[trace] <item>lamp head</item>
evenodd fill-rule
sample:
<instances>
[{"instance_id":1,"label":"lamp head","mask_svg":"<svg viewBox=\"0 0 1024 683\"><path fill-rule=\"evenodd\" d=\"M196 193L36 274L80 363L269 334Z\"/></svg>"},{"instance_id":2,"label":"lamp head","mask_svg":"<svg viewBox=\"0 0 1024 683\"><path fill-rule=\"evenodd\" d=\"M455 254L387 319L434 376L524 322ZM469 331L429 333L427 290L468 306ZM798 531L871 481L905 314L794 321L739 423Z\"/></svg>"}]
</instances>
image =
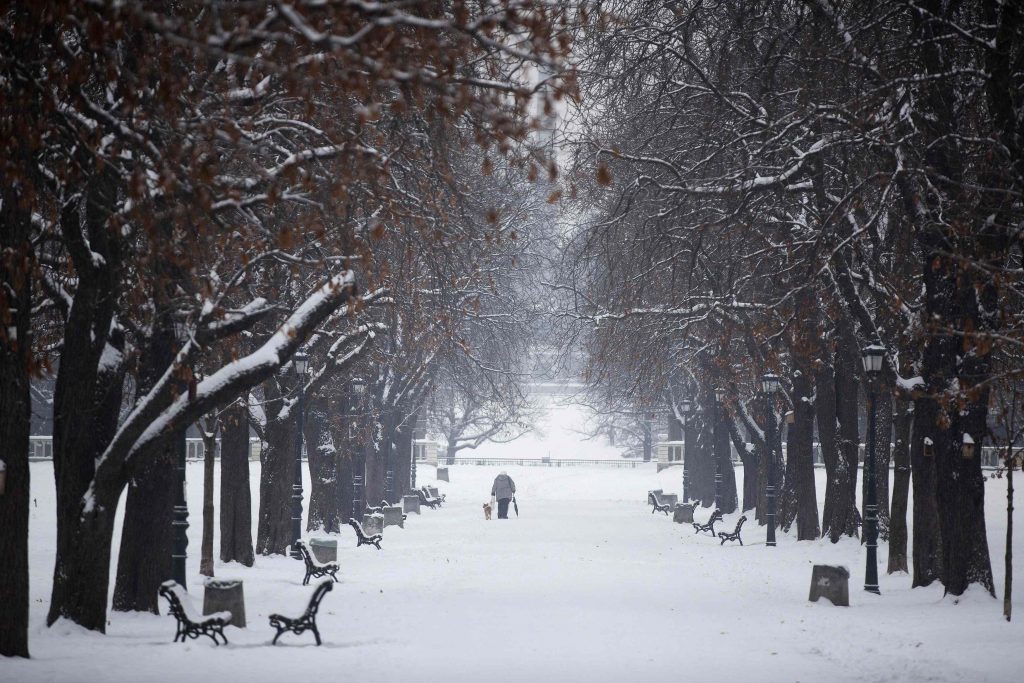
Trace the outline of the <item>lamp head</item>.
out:
<instances>
[{"instance_id":1,"label":"lamp head","mask_svg":"<svg viewBox=\"0 0 1024 683\"><path fill-rule=\"evenodd\" d=\"M295 369L297 375L304 377L307 373L309 365L309 356L305 353L299 350L293 357L293 361Z\"/></svg>"},{"instance_id":2,"label":"lamp head","mask_svg":"<svg viewBox=\"0 0 1024 683\"><path fill-rule=\"evenodd\" d=\"M865 373L869 376L873 377L878 375L882 368L886 353L885 347L877 344L873 344L865 347L862 351L862 362Z\"/></svg>"}]
</instances>

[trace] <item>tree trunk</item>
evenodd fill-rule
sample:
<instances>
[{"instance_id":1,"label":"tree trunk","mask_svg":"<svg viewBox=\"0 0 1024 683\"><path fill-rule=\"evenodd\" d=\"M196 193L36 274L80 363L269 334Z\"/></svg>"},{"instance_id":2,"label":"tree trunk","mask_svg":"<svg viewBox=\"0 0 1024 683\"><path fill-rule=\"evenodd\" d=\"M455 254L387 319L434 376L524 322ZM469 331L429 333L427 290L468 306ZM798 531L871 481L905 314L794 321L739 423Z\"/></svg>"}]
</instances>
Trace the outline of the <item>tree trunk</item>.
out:
<instances>
[{"instance_id":1,"label":"tree trunk","mask_svg":"<svg viewBox=\"0 0 1024 683\"><path fill-rule=\"evenodd\" d=\"M910 483L910 433L913 416L911 403L904 399L898 398L895 402L895 439L893 452L894 468L893 488L889 526L889 546L888 573L908 572L907 553L908 530L907 525L908 499Z\"/></svg>"},{"instance_id":2,"label":"tree trunk","mask_svg":"<svg viewBox=\"0 0 1024 683\"><path fill-rule=\"evenodd\" d=\"M882 387L876 396L875 465L876 497L878 504L878 512L879 538L884 541L888 541L890 537L890 523L889 471L890 467L893 424L893 404L891 391L886 387ZM866 493L866 488L862 486L862 490Z\"/></svg>"},{"instance_id":3,"label":"tree trunk","mask_svg":"<svg viewBox=\"0 0 1024 683\"><path fill-rule=\"evenodd\" d=\"M306 438L311 487L309 499L309 509L307 521L307 531L322 530L328 533L340 532L337 490L337 451L331 430L327 413L327 401L319 399L310 402L306 422Z\"/></svg>"},{"instance_id":4,"label":"tree trunk","mask_svg":"<svg viewBox=\"0 0 1024 683\"><path fill-rule=\"evenodd\" d=\"M942 554L941 534L938 518L935 451L938 446L936 428L938 414L936 402L922 397L915 401L913 416L913 437L910 450L911 457L913 500L913 533L912 546L913 572L912 587L926 586L941 578ZM926 449L925 439L932 442Z\"/></svg>"},{"instance_id":5,"label":"tree trunk","mask_svg":"<svg viewBox=\"0 0 1024 683\"><path fill-rule=\"evenodd\" d=\"M806 368L795 372L793 378L794 400L794 420L788 432L787 465L787 480L793 476L796 504L797 540L814 540L820 537L813 456L814 410L812 394L811 376Z\"/></svg>"},{"instance_id":6,"label":"tree trunk","mask_svg":"<svg viewBox=\"0 0 1024 683\"><path fill-rule=\"evenodd\" d=\"M378 505L384 496L388 449L386 445L387 441L385 425L381 424L376 432L374 441L365 447L365 479L363 493L363 505Z\"/></svg>"},{"instance_id":7,"label":"tree trunk","mask_svg":"<svg viewBox=\"0 0 1024 683\"><path fill-rule=\"evenodd\" d=\"M295 460L296 426L293 419L268 420L266 431L266 446L261 455L259 518L257 534L257 552L262 555L285 554L292 541L291 516L291 499Z\"/></svg>"},{"instance_id":8,"label":"tree trunk","mask_svg":"<svg viewBox=\"0 0 1024 683\"><path fill-rule=\"evenodd\" d=\"M1014 507L1013 502L1014 489L1013 480L1013 473L1015 464L1013 452L1013 445L1011 441L1007 447L1004 461L1007 472L1007 527L1005 541L1004 568L1005 572L1004 585L1003 614L1006 620L1010 622L1012 615L1012 577L1013 573L1012 564L1013 516ZM1016 402L1016 392L1014 392L1014 405ZM1011 417L1010 424L1014 422Z\"/></svg>"},{"instance_id":9,"label":"tree trunk","mask_svg":"<svg viewBox=\"0 0 1024 683\"><path fill-rule=\"evenodd\" d=\"M719 410L719 421L718 428L715 434L716 438L715 451L722 478L721 509L724 514L731 514L739 508L735 475L735 471L732 464L731 455L731 446L727 422L731 420L727 413L725 407L721 406Z\"/></svg>"},{"instance_id":10,"label":"tree trunk","mask_svg":"<svg viewBox=\"0 0 1024 683\"><path fill-rule=\"evenodd\" d=\"M352 516L354 495L354 490L352 478L355 473L355 459L349 448L339 448L336 454L336 501L341 527Z\"/></svg>"},{"instance_id":11,"label":"tree trunk","mask_svg":"<svg viewBox=\"0 0 1024 683\"><path fill-rule=\"evenodd\" d=\"M220 558L222 562L238 561L245 566L254 565L254 553L252 537L250 473L249 460L249 431L246 407L241 399L225 411L221 419L221 435L220 536Z\"/></svg>"},{"instance_id":12,"label":"tree trunk","mask_svg":"<svg viewBox=\"0 0 1024 683\"><path fill-rule=\"evenodd\" d=\"M175 446L158 446L156 452L138 453L138 467L129 482L112 606L115 611L141 611L159 614L158 591L160 584L172 577L172 555L174 540L172 523L178 476L177 472Z\"/></svg>"},{"instance_id":13,"label":"tree trunk","mask_svg":"<svg viewBox=\"0 0 1024 683\"><path fill-rule=\"evenodd\" d=\"M201 556L199 573L204 576L214 577L213 540L215 519L214 490L215 459L217 444L215 419L211 418L207 420L203 428L204 461Z\"/></svg>"},{"instance_id":14,"label":"tree trunk","mask_svg":"<svg viewBox=\"0 0 1024 683\"><path fill-rule=\"evenodd\" d=\"M115 433L123 391L123 363L114 368L98 363L108 344L114 349L123 350L123 337L112 324L114 300L113 286L121 260L110 238L107 221L116 197L108 178L100 175L90 180L86 193L84 222L77 204L67 204L61 214L61 225L74 259L79 281L64 329L53 402L53 448L57 519L55 563L48 626L62 617L88 629L105 632L112 530L115 512L126 478L121 472L115 480L97 486L86 502L85 495L93 481L96 460L103 452ZM88 234L89 247L81 243L83 226ZM89 255L90 250L103 257L99 261Z\"/></svg>"},{"instance_id":15,"label":"tree trunk","mask_svg":"<svg viewBox=\"0 0 1024 683\"><path fill-rule=\"evenodd\" d=\"M858 533L857 520L859 513L856 503L857 480L859 471L859 452L860 442L857 368L860 364L859 353L851 324L847 318L840 318L837 325L839 339L835 361L836 412L839 434L839 456L840 460L839 475L840 486L836 492L840 497L832 508L834 514L831 524L834 532L839 529L846 535L856 537Z\"/></svg>"},{"instance_id":16,"label":"tree trunk","mask_svg":"<svg viewBox=\"0 0 1024 683\"><path fill-rule=\"evenodd\" d=\"M692 471L691 483L694 498L701 501L702 507L709 507L714 504L715 492L713 447L712 420L708 417L713 414L705 407L700 424L695 446L695 456Z\"/></svg>"},{"instance_id":17,"label":"tree trunk","mask_svg":"<svg viewBox=\"0 0 1024 683\"><path fill-rule=\"evenodd\" d=\"M691 415L683 425L684 443L684 463L683 463L685 487L684 496L684 502L688 502L700 498L695 494L694 467L694 460L697 456L697 431L694 427L694 419Z\"/></svg>"},{"instance_id":18,"label":"tree trunk","mask_svg":"<svg viewBox=\"0 0 1024 683\"><path fill-rule=\"evenodd\" d=\"M786 429L785 470L784 479L779 486L780 494L778 500L778 525L782 531L788 533L796 519L797 505L797 474L795 468L797 460L793 457L794 447L794 423L786 423Z\"/></svg>"},{"instance_id":19,"label":"tree trunk","mask_svg":"<svg viewBox=\"0 0 1024 683\"><path fill-rule=\"evenodd\" d=\"M841 533L833 534L831 526L833 504L837 497L838 477L837 471L839 459L836 438L834 371L830 363L822 363L815 371L815 408L819 446L826 472L826 486L822 519L822 536L828 535L832 542L838 542Z\"/></svg>"},{"instance_id":20,"label":"tree trunk","mask_svg":"<svg viewBox=\"0 0 1024 683\"><path fill-rule=\"evenodd\" d=\"M400 502L403 495L410 490L412 481L412 451L413 435L415 427L415 413L406 420L404 425L395 431L394 440L395 445L393 457L395 464L395 479L392 498L389 502L396 504Z\"/></svg>"},{"instance_id":21,"label":"tree trunk","mask_svg":"<svg viewBox=\"0 0 1024 683\"><path fill-rule=\"evenodd\" d=\"M30 482L28 454L31 424L30 371L33 365L31 351L31 247L29 243L31 208L22 203L13 184L3 182L0 188L0 255L0 291L7 293L4 302L11 316L0 328L0 432L5 446L0 454L0 477L6 477L5 489L0 495L0 584L0 655L29 657L28 638L29 585L28 547Z\"/></svg>"}]
</instances>

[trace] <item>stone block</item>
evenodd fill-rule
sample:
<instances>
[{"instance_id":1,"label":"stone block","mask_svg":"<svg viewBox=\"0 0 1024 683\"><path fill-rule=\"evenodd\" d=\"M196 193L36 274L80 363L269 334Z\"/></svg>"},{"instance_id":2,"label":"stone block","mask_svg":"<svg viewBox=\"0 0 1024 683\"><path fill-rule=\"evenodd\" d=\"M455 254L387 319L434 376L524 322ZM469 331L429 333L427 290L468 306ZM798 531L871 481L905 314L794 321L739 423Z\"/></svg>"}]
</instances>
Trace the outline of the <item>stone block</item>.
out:
<instances>
[{"instance_id":1,"label":"stone block","mask_svg":"<svg viewBox=\"0 0 1024 683\"><path fill-rule=\"evenodd\" d=\"M440 498L440 494L439 491L436 487L432 487L428 486L427 489L428 493L431 498Z\"/></svg>"},{"instance_id":2,"label":"stone block","mask_svg":"<svg viewBox=\"0 0 1024 683\"><path fill-rule=\"evenodd\" d=\"M237 579L211 578L206 579L204 586L203 615L226 611L232 614L230 625L242 628L246 627L246 617L244 603L243 581Z\"/></svg>"},{"instance_id":3,"label":"stone block","mask_svg":"<svg viewBox=\"0 0 1024 683\"><path fill-rule=\"evenodd\" d=\"M421 514L420 505L420 500L418 496L414 494L404 495L402 501L402 505L404 513L412 513Z\"/></svg>"},{"instance_id":4,"label":"stone block","mask_svg":"<svg viewBox=\"0 0 1024 683\"><path fill-rule=\"evenodd\" d=\"M384 529L384 516L380 513L376 513L372 514L367 514L363 516L362 525L364 532L367 536L371 536L375 534L382 534Z\"/></svg>"},{"instance_id":5,"label":"stone block","mask_svg":"<svg viewBox=\"0 0 1024 683\"><path fill-rule=\"evenodd\" d=\"M695 504L679 504L677 503L674 508L673 517L673 521L676 523L691 524L694 520L693 514L695 509Z\"/></svg>"},{"instance_id":6,"label":"stone block","mask_svg":"<svg viewBox=\"0 0 1024 683\"><path fill-rule=\"evenodd\" d=\"M394 506L385 506L382 511L384 527L396 525L404 529L403 510L403 506Z\"/></svg>"},{"instance_id":7,"label":"stone block","mask_svg":"<svg viewBox=\"0 0 1024 683\"><path fill-rule=\"evenodd\" d=\"M337 539L332 539L315 538L310 539L309 546L312 554L320 563L337 562Z\"/></svg>"},{"instance_id":8,"label":"stone block","mask_svg":"<svg viewBox=\"0 0 1024 683\"><path fill-rule=\"evenodd\" d=\"M809 601L816 602L821 597L828 598L835 606L849 606L849 590L848 585L850 574L847 568L841 566L821 565L813 565Z\"/></svg>"},{"instance_id":9,"label":"stone block","mask_svg":"<svg viewBox=\"0 0 1024 683\"><path fill-rule=\"evenodd\" d=\"M447 467L442 468L437 468L436 479L439 481L444 481L449 482L449 471Z\"/></svg>"},{"instance_id":10,"label":"stone block","mask_svg":"<svg viewBox=\"0 0 1024 683\"><path fill-rule=\"evenodd\" d=\"M659 495L659 500L661 504L669 505L670 508L675 506L678 502L678 495L674 494L666 494L664 493Z\"/></svg>"}]
</instances>

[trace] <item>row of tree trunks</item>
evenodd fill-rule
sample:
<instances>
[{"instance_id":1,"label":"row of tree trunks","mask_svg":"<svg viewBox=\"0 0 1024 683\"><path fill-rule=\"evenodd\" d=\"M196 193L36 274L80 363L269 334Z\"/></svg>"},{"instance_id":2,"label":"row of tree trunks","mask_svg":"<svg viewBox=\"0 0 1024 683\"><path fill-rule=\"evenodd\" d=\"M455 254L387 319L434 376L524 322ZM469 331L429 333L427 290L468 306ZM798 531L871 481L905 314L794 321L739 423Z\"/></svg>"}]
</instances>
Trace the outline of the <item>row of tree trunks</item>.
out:
<instances>
[{"instance_id":1,"label":"row of tree trunks","mask_svg":"<svg viewBox=\"0 0 1024 683\"><path fill-rule=\"evenodd\" d=\"M221 417L221 435L220 522L220 558L222 562L238 562L245 566L251 566L255 563L252 536L252 507L250 482L248 409L241 400L226 409Z\"/></svg>"},{"instance_id":2,"label":"row of tree trunks","mask_svg":"<svg viewBox=\"0 0 1024 683\"><path fill-rule=\"evenodd\" d=\"M0 185L0 296L11 314L10 319L0 321L0 432L3 436L4 448L0 454L2 477L6 478L5 489L0 496L0 576L0 655L29 657L28 634L29 587L28 542L30 476L28 456L31 421L30 389L31 349L31 247L29 241L31 222L31 198L20 196L17 184L2 180Z\"/></svg>"}]
</instances>

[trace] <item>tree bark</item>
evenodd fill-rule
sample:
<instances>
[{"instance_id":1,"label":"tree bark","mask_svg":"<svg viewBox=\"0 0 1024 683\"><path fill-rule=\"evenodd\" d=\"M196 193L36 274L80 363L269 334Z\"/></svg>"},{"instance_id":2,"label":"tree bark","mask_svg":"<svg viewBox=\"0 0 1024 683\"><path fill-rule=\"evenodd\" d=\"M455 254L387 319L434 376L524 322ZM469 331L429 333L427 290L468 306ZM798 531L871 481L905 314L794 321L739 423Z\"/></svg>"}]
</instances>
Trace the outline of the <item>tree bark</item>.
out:
<instances>
[{"instance_id":1,"label":"tree bark","mask_svg":"<svg viewBox=\"0 0 1024 683\"><path fill-rule=\"evenodd\" d=\"M112 530L116 507L127 478L121 471L84 497L92 484L96 463L115 433L122 398L124 365L100 367L99 360L108 344L123 352L123 337L111 324L115 302L114 287L120 266L120 255L106 225L115 199L110 180L100 175L91 179L86 190L84 222L77 204L69 203L63 209L60 222L80 280L64 328L59 367L55 384L53 449L57 515L56 556L48 625L64 617L89 630L105 632ZM91 258L90 251L102 255L102 261ZM83 232L88 233L88 248Z\"/></svg>"},{"instance_id":2,"label":"tree bark","mask_svg":"<svg viewBox=\"0 0 1024 683\"><path fill-rule=\"evenodd\" d=\"M256 551L262 555L285 554L292 541L291 530L291 497L294 474L296 426L293 419L277 420L268 420L266 431L266 446L261 456L259 516Z\"/></svg>"},{"instance_id":3,"label":"tree bark","mask_svg":"<svg viewBox=\"0 0 1024 683\"><path fill-rule=\"evenodd\" d=\"M893 453L894 467L892 500L890 511L888 573L908 572L907 551L908 533L907 524L908 499L911 473L910 466L910 433L913 416L911 403L905 399L898 398L895 402L895 437Z\"/></svg>"},{"instance_id":4,"label":"tree bark","mask_svg":"<svg viewBox=\"0 0 1024 683\"><path fill-rule=\"evenodd\" d=\"M813 457L814 408L812 400L811 376L807 368L795 372L793 378L794 420L788 432L787 479L794 477L793 489L796 497L797 540L816 540L820 535Z\"/></svg>"},{"instance_id":5,"label":"tree bark","mask_svg":"<svg viewBox=\"0 0 1024 683\"><path fill-rule=\"evenodd\" d=\"M22 199L13 184L0 180L0 300L11 316L0 325L0 432L3 436L4 448L0 455L0 467L6 480L4 492L0 496L0 586L0 655L29 657L28 636L29 584L28 548L30 481L28 454L31 423L30 372L33 366L31 332L31 284L32 252L30 243L31 209Z\"/></svg>"},{"instance_id":6,"label":"tree bark","mask_svg":"<svg viewBox=\"0 0 1024 683\"><path fill-rule=\"evenodd\" d=\"M215 519L214 490L215 459L217 444L215 418L209 418L203 426L204 461L201 556L199 573L204 576L214 577L213 540Z\"/></svg>"},{"instance_id":7,"label":"tree bark","mask_svg":"<svg viewBox=\"0 0 1024 683\"><path fill-rule=\"evenodd\" d=\"M713 442L711 424L712 420L708 419L711 414L706 405L697 428L697 438L695 439L694 458L690 481L694 499L700 500L703 507L711 507L714 503L715 494Z\"/></svg>"},{"instance_id":8,"label":"tree bark","mask_svg":"<svg viewBox=\"0 0 1024 683\"><path fill-rule=\"evenodd\" d=\"M725 406L719 406L719 414L718 427L715 433L716 440L715 445L715 454L722 477L721 509L724 514L731 514L739 508L735 475L735 471L732 464L731 455L731 447L728 423L731 419L727 413Z\"/></svg>"},{"instance_id":9,"label":"tree bark","mask_svg":"<svg viewBox=\"0 0 1024 683\"><path fill-rule=\"evenodd\" d=\"M890 499L889 474L892 450L893 412L893 405L892 394L889 388L882 386L876 395L875 465L876 498L878 503L878 513L879 539L885 541L890 540ZM861 490L866 493L866 476Z\"/></svg>"},{"instance_id":10,"label":"tree bark","mask_svg":"<svg viewBox=\"0 0 1024 683\"><path fill-rule=\"evenodd\" d=\"M177 489L176 446L157 446L156 452L139 452L138 467L129 482L112 606L115 611L141 611L159 614L158 591L160 584L172 577L172 556L174 537L172 525L174 501Z\"/></svg>"},{"instance_id":11,"label":"tree bark","mask_svg":"<svg viewBox=\"0 0 1024 683\"><path fill-rule=\"evenodd\" d=\"M328 533L340 532L337 490L337 452L327 413L327 401L320 398L310 402L306 420L306 438L311 487L309 498L309 508L307 520L307 531L321 530Z\"/></svg>"},{"instance_id":12,"label":"tree bark","mask_svg":"<svg viewBox=\"0 0 1024 683\"><path fill-rule=\"evenodd\" d=\"M856 503L857 480L859 471L859 450L860 444L858 387L857 370L860 365L860 354L850 321L844 317L837 322L838 342L835 363L836 411L839 433L840 480L841 484L836 493L841 496L833 507L834 516L832 522L833 529L841 529L844 534L854 537L858 535L857 520L859 513Z\"/></svg>"},{"instance_id":13,"label":"tree bark","mask_svg":"<svg viewBox=\"0 0 1024 683\"><path fill-rule=\"evenodd\" d=\"M224 412L221 421L222 442L221 447L220 526L220 558L222 562L238 561L245 566L254 565L254 553L252 537L252 515L249 458L249 432L247 410L241 398Z\"/></svg>"},{"instance_id":14,"label":"tree bark","mask_svg":"<svg viewBox=\"0 0 1024 683\"><path fill-rule=\"evenodd\" d=\"M395 504L400 502L403 495L410 490L412 470L412 451L413 435L415 427L415 413L408 418L402 426L395 431L395 447L394 451L395 473L395 480L392 499L388 502Z\"/></svg>"}]
</instances>

